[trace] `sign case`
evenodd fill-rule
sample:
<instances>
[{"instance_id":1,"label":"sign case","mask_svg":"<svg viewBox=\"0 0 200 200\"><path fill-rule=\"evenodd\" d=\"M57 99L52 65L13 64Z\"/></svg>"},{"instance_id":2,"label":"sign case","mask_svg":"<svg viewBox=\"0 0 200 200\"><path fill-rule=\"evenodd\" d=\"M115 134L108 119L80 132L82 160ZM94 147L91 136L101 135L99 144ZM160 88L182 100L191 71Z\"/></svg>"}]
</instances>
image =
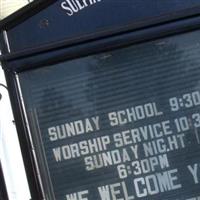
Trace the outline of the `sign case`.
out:
<instances>
[{"instance_id":1,"label":"sign case","mask_svg":"<svg viewBox=\"0 0 200 200\"><path fill-rule=\"evenodd\" d=\"M200 182L200 74L200 52L199 31L192 32L114 50L75 59L20 73L19 79L29 122L32 135L40 160L42 173L46 174L46 180L53 196L49 199L64 200L134 200L144 199L165 200L196 200L200 198L199 186Z\"/></svg>"}]
</instances>

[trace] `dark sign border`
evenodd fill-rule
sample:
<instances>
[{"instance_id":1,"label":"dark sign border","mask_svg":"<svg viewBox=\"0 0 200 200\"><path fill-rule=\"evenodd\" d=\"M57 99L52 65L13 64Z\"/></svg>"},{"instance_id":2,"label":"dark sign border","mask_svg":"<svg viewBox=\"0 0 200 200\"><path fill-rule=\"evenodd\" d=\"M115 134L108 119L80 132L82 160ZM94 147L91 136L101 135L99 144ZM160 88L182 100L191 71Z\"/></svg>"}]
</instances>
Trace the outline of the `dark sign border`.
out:
<instances>
[{"instance_id":1,"label":"dark sign border","mask_svg":"<svg viewBox=\"0 0 200 200\"><path fill-rule=\"evenodd\" d=\"M43 53L61 48L68 47L75 45L81 44L86 42L90 42L93 40L101 39L105 38L109 36L112 37L121 34L125 34L131 31L137 31L151 28L158 25L164 25L176 21L194 17L198 16L200 12L200 6L194 6L192 7L178 10L177 12L170 12L170 14L165 14L164 16L161 12L160 16L153 17L149 20L145 20L137 22L131 22L124 25L125 26L114 27L99 31L95 31L94 33L81 35L71 38L67 38L63 40L60 40L52 44L50 43L36 47L30 48L25 48L25 50L21 50L14 52L5 52L2 57L0 55L0 60L10 60L23 58L25 56L31 56L34 54ZM37 15L41 11L46 9L58 0L39 0L31 3L26 6L18 11L9 16L0 22L0 30L4 30L6 33L19 25L25 21L31 19L32 16Z\"/></svg>"}]
</instances>

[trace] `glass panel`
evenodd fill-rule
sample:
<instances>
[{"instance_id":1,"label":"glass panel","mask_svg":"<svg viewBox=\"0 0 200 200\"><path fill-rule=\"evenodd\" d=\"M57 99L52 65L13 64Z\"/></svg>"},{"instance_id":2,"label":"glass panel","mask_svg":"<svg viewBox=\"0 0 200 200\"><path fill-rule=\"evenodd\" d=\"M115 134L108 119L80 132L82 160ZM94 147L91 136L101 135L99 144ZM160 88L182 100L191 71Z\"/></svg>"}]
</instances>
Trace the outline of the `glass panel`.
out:
<instances>
[{"instance_id":1,"label":"glass panel","mask_svg":"<svg viewBox=\"0 0 200 200\"><path fill-rule=\"evenodd\" d=\"M19 74L21 86L30 125L39 161L42 177L52 199L61 200L131 200L135 199L172 200L196 200L200 198L200 90L200 31L171 37L95 55L69 61L39 69L26 72Z\"/></svg>"}]
</instances>

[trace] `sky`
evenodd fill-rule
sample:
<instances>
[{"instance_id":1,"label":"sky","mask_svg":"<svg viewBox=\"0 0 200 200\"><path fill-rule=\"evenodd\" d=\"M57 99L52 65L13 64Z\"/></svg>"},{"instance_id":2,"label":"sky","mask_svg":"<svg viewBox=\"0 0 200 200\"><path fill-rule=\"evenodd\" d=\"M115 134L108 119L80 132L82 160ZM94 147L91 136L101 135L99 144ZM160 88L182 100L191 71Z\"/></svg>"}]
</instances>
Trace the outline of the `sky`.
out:
<instances>
[{"instance_id":1,"label":"sky","mask_svg":"<svg viewBox=\"0 0 200 200\"><path fill-rule=\"evenodd\" d=\"M28 0L0 0L0 19L2 19L9 15L15 11L22 7L28 3Z\"/></svg>"},{"instance_id":2,"label":"sky","mask_svg":"<svg viewBox=\"0 0 200 200\"><path fill-rule=\"evenodd\" d=\"M7 90L4 87L0 86L0 92L2 96L2 98L0 101L0 157L3 168L5 178L9 197L10 200L29 200L30 198L26 177L22 160L21 153L18 141L17 133L16 132L15 125L13 122L13 117L9 99ZM0 83L6 84L3 71L0 66Z\"/></svg>"}]
</instances>

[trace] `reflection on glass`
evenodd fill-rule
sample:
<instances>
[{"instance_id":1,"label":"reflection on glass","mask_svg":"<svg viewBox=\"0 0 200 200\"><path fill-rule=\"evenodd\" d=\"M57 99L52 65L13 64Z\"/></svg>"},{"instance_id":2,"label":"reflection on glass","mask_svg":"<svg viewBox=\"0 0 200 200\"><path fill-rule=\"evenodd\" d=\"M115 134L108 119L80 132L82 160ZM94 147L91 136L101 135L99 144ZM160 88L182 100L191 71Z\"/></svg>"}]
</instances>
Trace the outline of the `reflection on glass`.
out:
<instances>
[{"instance_id":1,"label":"reflection on glass","mask_svg":"<svg viewBox=\"0 0 200 200\"><path fill-rule=\"evenodd\" d=\"M200 73L200 54L199 31L194 32L141 44L65 62L43 68L22 73L19 76L30 125L39 160L41 173L48 198L59 200L81 199L96 200L162 200L196 200L200 198Z\"/></svg>"}]
</instances>

